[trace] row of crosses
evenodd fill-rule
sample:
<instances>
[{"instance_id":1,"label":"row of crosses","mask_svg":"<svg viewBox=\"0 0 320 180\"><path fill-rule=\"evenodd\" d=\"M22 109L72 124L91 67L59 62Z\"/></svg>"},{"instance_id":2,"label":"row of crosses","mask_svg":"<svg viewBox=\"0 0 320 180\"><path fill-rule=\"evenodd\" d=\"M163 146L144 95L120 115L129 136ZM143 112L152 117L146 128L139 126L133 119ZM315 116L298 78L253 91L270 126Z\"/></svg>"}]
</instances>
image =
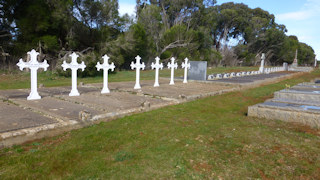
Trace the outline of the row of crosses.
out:
<instances>
[{"instance_id":1,"label":"row of crosses","mask_svg":"<svg viewBox=\"0 0 320 180\"><path fill-rule=\"evenodd\" d=\"M26 100L34 100L41 99L41 97L38 93L37 88L37 71L39 68L43 68L45 72L49 66L49 65L45 59L44 62L40 63L37 60L37 56L40 54L33 49L26 54L30 55L31 59L29 62L24 62L21 58L17 64L21 71L25 68L29 68L31 71L31 91ZM77 61L78 55L74 52L70 55L71 59L71 63L66 63L66 61L63 61L62 67L64 71L71 68L72 74L72 89L68 96L79 96L80 94L77 88L77 70L80 69L85 70L86 66L82 60L80 65ZM103 58L104 62L103 64L97 63L96 67L99 72L102 68L104 70L103 75L103 86L101 94L110 93L108 86L108 70L114 71L115 67L114 63L109 64L109 58L106 54L101 58ZM141 89L140 82L140 69L144 70L145 64L140 62L141 58L139 55L135 58L137 63L131 62L131 68L136 70L136 81L134 89ZM163 65L160 61L160 57L155 57L156 62L151 64L152 69L155 69L155 80L154 87L159 87L159 69L163 69ZM170 62L167 65L170 70L171 68L171 74L170 85L174 85L174 69L178 69L178 65L179 64L175 63L175 58L172 57ZM188 63L188 58L185 58L185 62L182 63L182 68L184 68L184 79L183 83L187 83L187 69L190 69L190 63Z\"/></svg>"}]
</instances>

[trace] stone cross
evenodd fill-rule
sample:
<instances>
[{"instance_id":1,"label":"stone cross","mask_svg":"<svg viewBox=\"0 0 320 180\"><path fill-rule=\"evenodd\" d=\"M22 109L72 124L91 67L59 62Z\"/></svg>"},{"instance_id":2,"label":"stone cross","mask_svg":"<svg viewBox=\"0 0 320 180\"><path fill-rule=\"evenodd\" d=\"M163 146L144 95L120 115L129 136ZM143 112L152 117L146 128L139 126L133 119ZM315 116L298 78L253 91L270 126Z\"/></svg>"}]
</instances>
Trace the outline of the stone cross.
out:
<instances>
[{"instance_id":1,"label":"stone cross","mask_svg":"<svg viewBox=\"0 0 320 180\"><path fill-rule=\"evenodd\" d=\"M17 64L17 65L21 71L25 68L29 68L31 71L31 91L28 97L27 96L27 100L34 100L41 99L41 97L38 93L37 88L37 71L39 68L43 68L45 72L49 66L46 60L43 61L45 62L39 63L37 60L37 56L40 54L33 49L29 52L26 53L29 55L30 55L31 59L29 62L24 62L21 58L19 61Z\"/></svg>"},{"instance_id":2,"label":"stone cross","mask_svg":"<svg viewBox=\"0 0 320 180\"><path fill-rule=\"evenodd\" d=\"M133 61L132 60L130 67L131 65L131 69L137 68L136 69L136 82L134 88L135 89L141 89L140 82L140 69L144 70L145 66L144 62L141 64L140 62L141 58L139 55L135 57L136 61L136 63L135 65Z\"/></svg>"},{"instance_id":3,"label":"stone cross","mask_svg":"<svg viewBox=\"0 0 320 180\"><path fill-rule=\"evenodd\" d=\"M155 80L154 87L158 87L159 85L159 80L158 82L159 74L159 69L161 69L162 71L163 67L163 63L159 64L161 63L159 63L160 59L161 58L157 57L154 59L156 60L155 65L152 61L151 67L156 70L155 73Z\"/></svg>"},{"instance_id":4,"label":"stone cross","mask_svg":"<svg viewBox=\"0 0 320 180\"><path fill-rule=\"evenodd\" d=\"M187 83L187 69L190 69L191 65L190 67L190 63L188 63L188 58L185 58L185 62L182 62L182 68L184 68L184 78L183 83Z\"/></svg>"},{"instance_id":5,"label":"stone cross","mask_svg":"<svg viewBox=\"0 0 320 180\"><path fill-rule=\"evenodd\" d=\"M171 59L171 64L170 61L167 65L169 70L171 67L171 76L170 83L168 84L173 85L174 85L174 68L177 69L178 68L178 64L173 62L175 61L175 59L173 56Z\"/></svg>"},{"instance_id":6,"label":"stone cross","mask_svg":"<svg viewBox=\"0 0 320 180\"><path fill-rule=\"evenodd\" d=\"M260 72L263 73L264 73L264 67L265 55L266 54L262 53L261 58L261 65L259 69Z\"/></svg>"},{"instance_id":7,"label":"stone cross","mask_svg":"<svg viewBox=\"0 0 320 180\"><path fill-rule=\"evenodd\" d=\"M72 59L71 63L69 64L65 62L64 60L62 65L64 72L65 70L70 68L72 72L72 89L70 93L69 92L69 96L78 96L80 95L77 89L77 71L78 69L82 69L83 72L86 66L82 60L82 63L80 64L78 64L77 59L79 56L75 53L74 52L70 55L69 55Z\"/></svg>"},{"instance_id":8,"label":"stone cross","mask_svg":"<svg viewBox=\"0 0 320 180\"><path fill-rule=\"evenodd\" d=\"M295 58L292 64L293 67L297 67L298 65L298 58L297 60L298 56L297 58L298 54L298 49L296 49L295 56Z\"/></svg>"},{"instance_id":9,"label":"stone cross","mask_svg":"<svg viewBox=\"0 0 320 180\"><path fill-rule=\"evenodd\" d=\"M97 63L96 67L99 72L101 68L102 70L103 68L104 73L103 71L103 87L101 93L102 94L110 93L110 91L108 87L108 72L109 70L114 71L115 66L113 62L110 64L108 63L109 57L106 55L105 54L102 58L104 59L104 63L102 64L99 63L101 62L97 62Z\"/></svg>"}]
</instances>

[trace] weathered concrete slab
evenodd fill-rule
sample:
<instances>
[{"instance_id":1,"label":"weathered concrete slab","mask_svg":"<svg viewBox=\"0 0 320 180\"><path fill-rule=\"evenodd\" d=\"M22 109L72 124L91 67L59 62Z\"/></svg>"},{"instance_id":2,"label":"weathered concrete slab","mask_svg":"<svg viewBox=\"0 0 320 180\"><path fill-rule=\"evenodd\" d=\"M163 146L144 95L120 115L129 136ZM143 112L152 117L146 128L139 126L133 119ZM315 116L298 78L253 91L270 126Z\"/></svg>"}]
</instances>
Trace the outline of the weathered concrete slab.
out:
<instances>
[{"instance_id":1,"label":"weathered concrete slab","mask_svg":"<svg viewBox=\"0 0 320 180\"><path fill-rule=\"evenodd\" d=\"M287 100L305 102L303 101L310 102L316 102L314 103L320 102L320 92L316 91L311 90L313 89L303 90L294 90L288 89L290 90L282 90L274 93L274 98L277 99Z\"/></svg>"},{"instance_id":2,"label":"weathered concrete slab","mask_svg":"<svg viewBox=\"0 0 320 180\"><path fill-rule=\"evenodd\" d=\"M75 97L71 97L67 95L60 96L60 98L70 102L78 104L105 112L112 112L119 111L127 109L138 108L143 107L147 105L151 107L156 106L160 104L168 104L168 101L165 101L161 99L154 98L143 96L139 96L132 94L124 92L115 92L115 91L109 94L100 94L100 92L96 92L84 94L80 96Z\"/></svg>"},{"instance_id":3,"label":"weathered concrete slab","mask_svg":"<svg viewBox=\"0 0 320 180\"><path fill-rule=\"evenodd\" d=\"M170 99L178 101L198 98L212 95L221 93L221 91L226 90L226 91L230 90L234 90L235 86L218 84L207 83L189 82L185 84L180 81L175 82L175 85L169 85L169 80L161 78L159 81L161 87L153 87L154 81L142 81L140 90L133 90L134 83L131 87L131 82L126 82L110 83L109 88L113 91L118 91L134 93L140 94L153 97L158 97L164 99L170 100Z\"/></svg>"},{"instance_id":4,"label":"weathered concrete slab","mask_svg":"<svg viewBox=\"0 0 320 180\"><path fill-rule=\"evenodd\" d=\"M289 122L294 122L299 123L313 127L318 128L320 128L320 106L313 106L297 104L284 103L276 102L266 102L264 103L263 103L248 107L248 116L250 116L269 119L275 119L284 121Z\"/></svg>"},{"instance_id":5,"label":"weathered concrete slab","mask_svg":"<svg viewBox=\"0 0 320 180\"><path fill-rule=\"evenodd\" d=\"M20 105L21 106L31 108L35 110L52 116L55 117L66 120L78 120L79 118L79 112L81 111L85 111L90 113L93 115L97 115L102 113L104 112L95 109L84 106L79 104L73 103L55 98L51 97L44 97L40 100L29 101L25 99L9 99L13 102Z\"/></svg>"},{"instance_id":6,"label":"weathered concrete slab","mask_svg":"<svg viewBox=\"0 0 320 180\"><path fill-rule=\"evenodd\" d=\"M26 89L15 89L13 90L0 90L0 98L4 99L13 98L27 98L30 92L30 90ZM38 94L42 95L41 93Z\"/></svg>"},{"instance_id":7,"label":"weathered concrete slab","mask_svg":"<svg viewBox=\"0 0 320 180\"><path fill-rule=\"evenodd\" d=\"M285 121L290 122L295 122L317 128L320 128L320 92L317 86L303 84L299 84L289 89L282 90L274 93L274 98L266 101L263 103L248 107L248 115L251 116L269 119L276 119Z\"/></svg>"},{"instance_id":8,"label":"weathered concrete slab","mask_svg":"<svg viewBox=\"0 0 320 180\"><path fill-rule=\"evenodd\" d=\"M49 124L56 123L57 121L53 119L43 116L39 114L19 107L10 103L0 101L0 133L5 132L28 128L33 127Z\"/></svg>"}]
</instances>

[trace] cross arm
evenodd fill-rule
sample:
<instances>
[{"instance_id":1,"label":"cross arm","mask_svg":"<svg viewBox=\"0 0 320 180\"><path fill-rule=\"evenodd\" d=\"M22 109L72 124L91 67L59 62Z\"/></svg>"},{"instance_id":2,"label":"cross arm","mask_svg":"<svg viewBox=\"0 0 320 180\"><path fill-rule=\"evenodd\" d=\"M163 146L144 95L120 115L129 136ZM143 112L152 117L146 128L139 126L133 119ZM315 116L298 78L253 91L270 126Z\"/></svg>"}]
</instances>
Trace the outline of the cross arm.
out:
<instances>
[{"instance_id":1,"label":"cross arm","mask_svg":"<svg viewBox=\"0 0 320 180\"><path fill-rule=\"evenodd\" d=\"M113 72L115 68L115 67L114 63L112 62L110 66L110 68Z\"/></svg>"},{"instance_id":2,"label":"cross arm","mask_svg":"<svg viewBox=\"0 0 320 180\"><path fill-rule=\"evenodd\" d=\"M84 70L86 67L86 66L82 60L81 66L80 64L80 68L82 69L83 72Z\"/></svg>"},{"instance_id":3,"label":"cross arm","mask_svg":"<svg viewBox=\"0 0 320 180\"><path fill-rule=\"evenodd\" d=\"M70 68L69 64L66 63L66 61L63 61L63 64L60 66L62 66L64 71L66 71L66 69Z\"/></svg>"},{"instance_id":4,"label":"cross arm","mask_svg":"<svg viewBox=\"0 0 320 180\"><path fill-rule=\"evenodd\" d=\"M97 62L97 63L96 67L98 71L100 71L102 67L103 66L99 63L101 62Z\"/></svg>"},{"instance_id":5,"label":"cross arm","mask_svg":"<svg viewBox=\"0 0 320 180\"><path fill-rule=\"evenodd\" d=\"M47 60L44 60L44 62L38 64L40 64L40 68L41 67L45 70L43 71L47 71L48 66L49 68L49 63L48 65Z\"/></svg>"},{"instance_id":6,"label":"cross arm","mask_svg":"<svg viewBox=\"0 0 320 180\"><path fill-rule=\"evenodd\" d=\"M145 65L144 61L141 65L142 70L144 70L145 69Z\"/></svg>"},{"instance_id":7,"label":"cross arm","mask_svg":"<svg viewBox=\"0 0 320 180\"><path fill-rule=\"evenodd\" d=\"M133 61L132 61L130 65L132 70L133 69L135 68L135 65Z\"/></svg>"},{"instance_id":8,"label":"cross arm","mask_svg":"<svg viewBox=\"0 0 320 180\"><path fill-rule=\"evenodd\" d=\"M22 71L26 66L26 64L21 58L17 64L18 67L19 65L19 69Z\"/></svg>"}]
</instances>

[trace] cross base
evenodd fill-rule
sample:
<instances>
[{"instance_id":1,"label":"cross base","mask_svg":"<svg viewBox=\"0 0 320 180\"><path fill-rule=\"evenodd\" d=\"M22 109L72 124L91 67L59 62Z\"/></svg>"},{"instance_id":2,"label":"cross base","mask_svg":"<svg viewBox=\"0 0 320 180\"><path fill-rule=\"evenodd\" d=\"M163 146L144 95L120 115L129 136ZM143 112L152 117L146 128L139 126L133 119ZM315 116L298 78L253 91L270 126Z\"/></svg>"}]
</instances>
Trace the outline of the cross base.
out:
<instances>
[{"instance_id":1,"label":"cross base","mask_svg":"<svg viewBox=\"0 0 320 180\"><path fill-rule=\"evenodd\" d=\"M159 87L159 83L155 83L154 86L155 87Z\"/></svg>"},{"instance_id":2,"label":"cross base","mask_svg":"<svg viewBox=\"0 0 320 180\"><path fill-rule=\"evenodd\" d=\"M110 93L110 90L107 88L103 88L101 92L101 94L106 94Z\"/></svg>"},{"instance_id":3,"label":"cross base","mask_svg":"<svg viewBox=\"0 0 320 180\"><path fill-rule=\"evenodd\" d=\"M141 89L141 86L139 84L135 84L134 89Z\"/></svg>"},{"instance_id":4,"label":"cross base","mask_svg":"<svg viewBox=\"0 0 320 180\"><path fill-rule=\"evenodd\" d=\"M183 83L187 83L187 80L184 80Z\"/></svg>"},{"instance_id":5,"label":"cross base","mask_svg":"<svg viewBox=\"0 0 320 180\"><path fill-rule=\"evenodd\" d=\"M41 99L41 96L37 93L39 92L31 92L27 98L27 100L37 100Z\"/></svg>"},{"instance_id":6,"label":"cross base","mask_svg":"<svg viewBox=\"0 0 320 180\"><path fill-rule=\"evenodd\" d=\"M170 81L169 85L174 85L174 82L172 81Z\"/></svg>"},{"instance_id":7,"label":"cross base","mask_svg":"<svg viewBox=\"0 0 320 180\"><path fill-rule=\"evenodd\" d=\"M79 94L78 90L71 90L71 93L70 91L69 96L80 96L80 92Z\"/></svg>"}]
</instances>

